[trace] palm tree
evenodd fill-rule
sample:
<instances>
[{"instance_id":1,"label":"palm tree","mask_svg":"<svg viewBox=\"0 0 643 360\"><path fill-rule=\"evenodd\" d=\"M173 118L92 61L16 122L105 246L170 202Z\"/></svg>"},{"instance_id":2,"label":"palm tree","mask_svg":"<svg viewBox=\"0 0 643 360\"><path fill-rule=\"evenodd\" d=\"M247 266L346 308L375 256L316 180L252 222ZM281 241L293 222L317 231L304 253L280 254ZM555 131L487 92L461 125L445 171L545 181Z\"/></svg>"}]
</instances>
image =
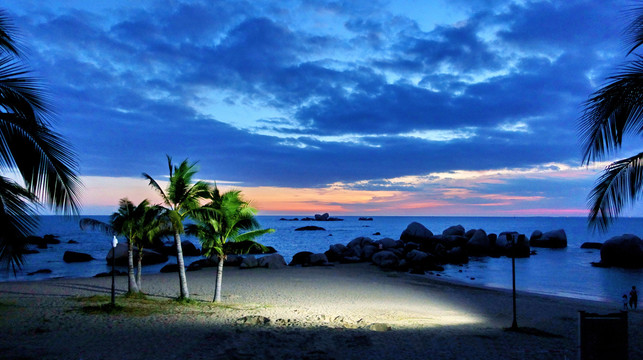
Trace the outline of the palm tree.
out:
<instances>
[{"instance_id":1,"label":"palm tree","mask_svg":"<svg viewBox=\"0 0 643 360\"><path fill-rule=\"evenodd\" d=\"M26 236L32 233L37 223L35 216L35 205L43 203L48 205L54 210L68 214L77 213L79 201L77 191L80 184L77 174L77 165L74 154L69 144L58 134L49 128L53 116L46 98L44 89L35 78L29 76L29 70L20 63L21 52L20 47L15 41L15 28L4 11L0 10L0 168L4 171L17 174L24 184L19 184L4 176L0 176L0 224L2 228L0 235L0 263L15 271L23 264L22 250L24 250Z\"/></svg>"},{"instance_id":2,"label":"palm tree","mask_svg":"<svg viewBox=\"0 0 643 360\"><path fill-rule=\"evenodd\" d=\"M608 83L592 94L585 104L584 112L579 121L579 126L583 152L583 165L604 159L620 148L625 134L643 134L643 56L636 54L634 59L614 75L608 78ZM590 226L596 227L603 231L618 217L625 205L631 204L640 197L643 184L643 152L617 161L606 167L588 197L590 211L588 219ZM643 6L632 10L636 16L629 26L626 32L630 45L628 56L643 44Z\"/></svg>"},{"instance_id":3,"label":"palm tree","mask_svg":"<svg viewBox=\"0 0 643 360\"><path fill-rule=\"evenodd\" d=\"M255 217L257 210L241 197L241 192L237 190L228 191L221 195L216 185L208 195L209 202L201 208L194 211L194 217L198 224L188 225L188 232L197 236L202 243L203 253L206 257L218 256L218 263L213 302L221 302L221 288L223 267L227 254L227 244L247 240L252 240L264 234L274 232L274 229L261 229Z\"/></svg>"},{"instance_id":4,"label":"palm tree","mask_svg":"<svg viewBox=\"0 0 643 360\"><path fill-rule=\"evenodd\" d=\"M192 183L192 178L197 173L196 163L190 164L187 158L177 166L173 165L171 157L167 154L168 165L170 174L166 190L162 190L161 186L149 175L143 172L143 177L147 179L151 187L158 192L162 199L164 204L164 212L163 216L173 229L174 235L175 245L177 253L177 262L179 270L180 298L189 298L189 293L185 271L180 234L184 233L183 221L190 215L190 212L200 206L199 201L208 194L209 187L207 183L200 181Z\"/></svg>"},{"instance_id":5,"label":"palm tree","mask_svg":"<svg viewBox=\"0 0 643 360\"><path fill-rule=\"evenodd\" d=\"M172 233L170 228L167 227L165 222L161 220L160 216L163 209L160 207L155 205L147 207L142 217L138 223L137 230L133 238L134 243L138 249L137 274L136 282L139 289L142 291L142 264L144 253L144 247L150 244L159 243L161 237L166 236Z\"/></svg>"},{"instance_id":6,"label":"palm tree","mask_svg":"<svg viewBox=\"0 0 643 360\"><path fill-rule=\"evenodd\" d=\"M109 224L89 218L81 219L80 224L82 229L90 228L94 229L98 229L110 235L114 234L122 236L126 238L128 246L128 292L133 293L140 292L140 279L142 250L139 246L139 253L138 282L135 276L133 254L134 256L134 243L142 243L144 239L148 240L153 237L156 231L153 227L157 225L154 219L158 212L152 207L146 199L136 206L125 197L119 201L119 209L111 215ZM116 254L112 252L112 261L115 261Z\"/></svg>"}]
</instances>

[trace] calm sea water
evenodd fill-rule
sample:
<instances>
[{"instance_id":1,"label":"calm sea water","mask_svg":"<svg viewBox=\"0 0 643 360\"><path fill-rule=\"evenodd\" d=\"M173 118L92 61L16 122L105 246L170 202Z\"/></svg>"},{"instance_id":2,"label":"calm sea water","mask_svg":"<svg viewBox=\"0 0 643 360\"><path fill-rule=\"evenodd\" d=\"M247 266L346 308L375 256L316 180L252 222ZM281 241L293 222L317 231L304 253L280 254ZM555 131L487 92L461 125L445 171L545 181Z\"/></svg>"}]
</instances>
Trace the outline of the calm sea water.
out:
<instances>
[{"instance_id":1,"label":"calm sea water","mask_svg":"<svg viewBox=\"0 0 643 360\"><path fill-rule=\"evenodd\" d=\"M289 262L295 253L301 251L324 252L334 243L346 244L355 237L368 236L375 240L385 237L398 238L407 225L414 221L421 223L435 233L440 233L447 227L460 224L466 229L481 228L488 233L499 233L503 231L517 231L528 236L535 230L548 231L563 228L567 234L569 246L565 249L547 249L535 248L538 254L526 259L516 259L516 278L517 288L522 291L619 303L623 294L633 285L643 287L643 269L596 268L591 266L591 262L600 260L600 250L579 249L581 244L588 241L603 242L612 236L630 232L643 237L643 218L620 218L607 234L595 234L588 230L585 218L560 217L374 217L372 221L359 221L357 217L343 217L344 221L326 222L280 221L281 216L258 216L263 227L276 229L275 233L266 235L259 240L262 244L275 247ZM103 233L79 230L78 219L59 216L42 216L38 235L52 234L60 236L61 244L53 245L37 254L26 255L26 263L18 274L0 272L0 281L13 281L36 280L60 277L90 277L100 272L110 271L104 259L111 246L111 238ZM507 289L511 289L511 259L504 258L472 258L468 264L461 266L447 266L441 277L470 284ZM66 264L62 259L66 250L78 251L91 254L96 260L86 263ZM298 226L313 225L324 227L325 231L294 231ZM144 266L144 273L157 273L164 264ZM40 269L51 269L51 274L27 275ZM200 257L186 257L186 264L191 263ZM107 216L94 216L96 220L107 221ZM75 240L79 244L69 244L68 240ZM198 240L187 237L191 241L198 245Z\"/></svg>"}]
</instances>

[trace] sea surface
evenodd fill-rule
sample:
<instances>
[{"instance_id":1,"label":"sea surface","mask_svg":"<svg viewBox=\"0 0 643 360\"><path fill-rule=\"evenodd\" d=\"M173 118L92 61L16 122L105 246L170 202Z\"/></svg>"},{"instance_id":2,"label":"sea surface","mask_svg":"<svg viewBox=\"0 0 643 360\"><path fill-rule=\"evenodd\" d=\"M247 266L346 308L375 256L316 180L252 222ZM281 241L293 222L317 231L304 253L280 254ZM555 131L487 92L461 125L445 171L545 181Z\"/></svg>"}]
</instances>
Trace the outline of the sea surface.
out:
<instances>
[{"instance_id":1,"label":"sea surface","mask_svg":"<svg viewBox=\"0 0 643 360\"><path fill-rule=\"evenodd\" d=\"M280 218L292 219L296 216L258 216L261 227L276 229L274 233L263 236L259 241L265 245L272 246L289 262L294 254L301 251L324 252L333 244L339 243L344 244L359 236L368 236L375 240L387 237L397 239L410 222L419 222L435 233L440 233L449 226L461 224L466 230L482 228L488 233L499 233L505 231L517 231L529 237L534 230L546 231L564 229L568 239L568 247L564 249L531 248L538 253L526 259L516 259L516 286L519 291L619 303L622 296L633 284L643 288L643 269L597 268L589 263L600 261L600 251L579 248L583 242L603 242L613 236L628 233L643 237L643 218L620 218L606 234L594 233L588 229L586 218L572 217L399 217L375 216L372 221L360 221L358 217L343 217L343 221L318 222L314 221L284 221ZM111 271L104 258L111 247L112 237L99 232L80 230L79 218L56 216L41 216L37 235L53 234L58 236L61 242L37 253L26 255L22 269L15 273L0 272L0 281L34 281L51 278L66 277L91 277L98 273ZM461 266L447 265L444 272L439 273L441 278L479 286L508 289L512 286L511 259L505 257L497 258L471 258L469 263ZM97 259L91 262L67 264L62 259L66 250L88 253ZM311 225L323 227L325 231L295 231L295 228ZM164 264L144 266L143 273L157 273ZM51 269L51 274L29 274L40 269ZM185 263L189 264L201 257L185 257ZM108 216L92 216L95 220L108 221ZM197 238L184 237L194 243L199 246ZM171 257L168 263L175 263L175 259ZM127 270L122 267L116 267L123 272ZM79 243L68 243L71 239ZM425 276L438 276L434 273Z\"/></svg>"}]
</instances>

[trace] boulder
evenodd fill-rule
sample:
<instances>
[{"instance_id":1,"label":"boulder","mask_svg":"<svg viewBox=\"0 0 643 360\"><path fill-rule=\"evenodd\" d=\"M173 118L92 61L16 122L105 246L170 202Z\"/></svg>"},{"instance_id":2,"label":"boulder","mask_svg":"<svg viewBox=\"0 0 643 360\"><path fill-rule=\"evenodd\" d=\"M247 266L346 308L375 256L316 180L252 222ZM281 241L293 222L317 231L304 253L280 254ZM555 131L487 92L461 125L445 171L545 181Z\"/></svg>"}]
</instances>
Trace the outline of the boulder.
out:
<instances>
[{"instance_id":1,"label":"boulder","mask_svg":"<svg viewBox=\"0 0 643 360\"><path fill-rule=\"evenodd\" d=\"M258 267L266 267L270 269L280 269L284 268L288 265L282 255L278 254L271 254L258 258Z\"/></svg>"},{"instance_id":2,"label":"boulder","mask_svg":"<svg viewBox=\"0 0 643 360\"><path fill-rule=\"evenodd\" d=\"M365 244L363 248L362 255L362 259L369 261L371 260L373 255L379 251L379 247L373 244Z\"/></svg>"},{"instance_id":3,"label":"boulder","mask_svg":"<svg viewBox=\"0 0 643 360\"><path fill-rule=\"evenodd\" d=\"M600 250L602 248L603 244L604 243L594 242L586 242L582 244L580 248L583 249L596 249Z\"/></svg>"},{"instance_id":4,"label":"boulder","mask_svg":"<svg viewBox=\"0 0 643 360\"><path fill-rule=\"evenodd\" d=\"M250 240L243 240L245 241L234 242L230 242L226 243L225 248L226 254L271 254L277 252L273 247L269 246L264 246L254 241Z\"/></svg>"},{"instance_id":5,"label":"boulder","mask_svg":"<svg viewBox=\"0 0 643 360\"><path fill-rule=\"evenodd\" d=\"M191 271L189 272L202 270L200 263L194 262L192 263L186 267L186 271Z\"/></svg>"},{"instance_id":6,"label":"boulder","mask_svg":"<svg viewBox=\"0 0 643 360\"><path fill-rule=\"evenodd\" d=\"M468 256L466 252L463 247L454 247L454 248L447 250L445 256L448 263L455 264L461 264L468 263Z\"/></svg>"},{"instance_id":7,"label":"boulder","mask_svg":"<svg viewBox=\"0 0 643 360\"><path fill-rule=\"evenodd\" d=\"M443 231L442 234L444 236L464 236L465 234L465 230L463 226L461 225L456 225L448 228Z\"/></svg>"},{"instance_id":8,"label":"boulder","mask_svg":"<svg viewBox=\"0 0 643 360\"><path fill-rule=\"evenodd\" d=\"M113 256L115 250L115 265L120 266L126 266L128 261L127 249L128 247L127 243L119 243L114 250L110 249L106 257L107 263L111 265L112 260ZM160 264L168 261L168 256L148 249L143 249L143 255L142 264L145 265ZM134 246L134 263L137 263L138 259L138 248Z\"/></svg>"},{"instance_id":9,"label":"boulder","mask_svg":"<svg viewBox=\"0 0 643 360\"><path fill-rule=\"evenodd\" d=\"M308 251L303 251L295 254L289 264L289 266L294 266L298 265L305 266L309 266L310 264L310 258L313 253Z\"/></svg>"},{"instance_id":10,"label":"boulder","mask_svg":"<svg viewBox=\"0 0 643 360\"><path fill-rule=\"evenodd\" d=\"M375 242L379 249L390 249L398 247L398 243L394 239L388 238L384 238Z\"/></svg>"},{"instance_id":11,"label":"boulder","mask_svg":"<svg viewBox=\"0 0 643 360\"><path fill-rule=\"evenodd\" d=\"M467 231L466 231L464 235L467 239L471 239L477 230L478 229L471 229Z\"/></svg>"},{"instance_id":12,"label":"boulder","mask_svg":"<svg viewBox=\"0 0 643 360\"><path fill-rule=\"evenodd\" d=\"M562 229L557 229L559 230L550 231L542 234L542 236L531 239L529 243L532 247L555 248L563 248L567 247L567 239L565 231Z\"/></svg>"},{"instance_id":13,"label":"boulder","mask_svg":"<svg viewBox=\"0 0 643 360\"><path fill-rule=\"evenodd\" d=\"M63 256L63 261L67 263L83 262L87 262L95 259L90 255L85 253L70 251L65 251L64 255Z\"/></svg>"},{"instance_id":14,"label":"boulder","mask_svg":"<svg viewBox=\"0 0 643 360\"><path fill-rule=\"evenodd\" d=\"M60 244L60 239L59 241L58 236L50 234L48 234L43 236L43 240L48 244Z\"/></svg>"},{"instance_id":15,"label":"boulder","mask_svg":"<svg viewBox=\"0 0 643 360\"><path fill-rule=\"evenodd\" d=\"M66 243L71 244L78 244L78 242L74 240L70 240Z\"/></svg>"},{"instance_id":16,"label":"boulder","mask_svg":"<svg viewBox=\"0 0 643 360\"><path fill-rule=\"evenodd\" d=\"M383 250L373 255L372 260L375 264L381 267L386 268L394 268L398 265L399 261L398 257L392 252L387 250Z\"/></svg>"},{"instance_id":17,"label":"boulder","mask_svg":"<svg viewBox=\"0 0 643 360\"><path fill-rule=\"evenodd\" d=\"M199 256L201 255L201 251L191 242L187 240L181 242L183 254L185 256Z\"/></svg>"},{"instance_id":18,"label":"boulder","mask_svg":"<svg viewBox=\"0 0 643 360\"><path fill-rule=\"evenodd\" d=\"M244 257L243 260L240 265L240 268L244 269L255 268L259 266L259 262L255 256L251 255Z\"/></svg>"},{"instance_id":19,"label":"boulder","mask_svg":"<svg viewBox=\"0 0 643 360\"><path fill-rule=\"evenodd\" d=\"M488 254L491 250L491 245L488 237L485 231L481 229L475 230L467 242L466 247L467 251L471 254L479 255Z\"/></svg>"},{"instance_id":20,"label":"boulder","mask_svg":"<svg viewBox=\"0 0 643 360\"><path fill-rule=\"evenodd\" d=\"M314 216L315 220L320 221L328 221L328 220L330 216L328 213L323 213L325 214L315 214Z\"/></svg>"},{"instance_id":21,"label":"boulder","mask_svg":"<svg viewBox=\"0 0 643 360\"><path fill-rule=\"evenodd\" d=\"M407 226L400 236L400 239L404 242L412 242L421 243L425 239L431 238L433 235L433 233L421 224L417 222L413 222Z\"/></svg>"},{"instance_id":22,"label":"boulder","mask_svg":"<svg viewBox=\"0 0 643 360\"><path fill-rule=\"evenodd\" d=\"M164 266L160 269L161 274L162 273L168 273L177 272L179 271L179 267L178 264L168 264Z\"/></svg>"},{"instance_id":23,"label":"boulder","mask_svg":"<svg viewBox=\"0 0 643 360\"><path fill-rule=\"evenodd\" d=\"M27 275L30 276L38 274L51 274L52 272L52 270L48 269L40 269L36 271L28 273Z\"/></svg>"},{"instance_id":24,"label":"boulder","mask_svg":"<svg viewBox=\"0 0 643 360\"><path fill-rule=\"evenodd\" d=\"M303 227L301 227L294 230L296 231L325 231L326 229L316 226L305 226Z\"/></svg>"},{"instance_id":25,"label":"boulder","mask_svg":"<svg viewBox=\"0 0 643 360\"><path fill-rule=\"evenodd\" d=\"M529 242L524 234L519 234L515 239L513 244L510 243L506 245L506 251L508 257L521 258L525 258L530 256L531 254Z\"/></svg>"},{"instance_id":26,"label":"boulder","mask_svg":"<svg viewBox=\"0 0 643 360\"><path fill-rule=\"evenodd\" d=\"M622 235L613 237L606 241L601 248L600 252L601 258L601 264L607 266L612 266L628 268L639 268L643 267L643 241L638 236L631 234L624 234Z\"/></svg>"},{"instance_id":27,"label":"boulder","mask_svg":"<svg viewBox=\"0 0 643 360\"><path fill-rule=\"evenodd\" d=\"M330 246L329 250L325 254L329 261L333 262L337 261L342 262L346 258L350 258L355 257L360 258L356 256L355 252L351 249L342 244L335 244Z\"/></svg>"},{"instance_id":28,"label":"boulder","mask_svg":"<svg viewBox=\"0 0 643 360\"><path fill-rule=\"evenodd\" d=\"M233 254L229 255L227 255L225 260L224 262L224 266L240 266L243 260L243 257L239 255ZM218 265L218 261L217 259L217 263Z\"/></svg>"},{"instance_id":29,"label":"boulder","mask_svg":"<svg viewBox=\"0 0 643 360\"><path fill-rule=\"evenodd\" d=\"M541 238L543 234L540 230L534 230L531 235L530 238L530 243L533 240L537 240Z\"/></svg>"},{"instance_id":30,"label":"boulder","mask_svg":"<svg viewBox=\"0 0 643 360\"><path fill-rule=\"evenodd\" d=\"M512 232L506 231L508 232L501 232L497 237L495 243L496 247L501 249L504 250L510 245L511 241L512 235L514 239L517 239L518 235L520 235L519 233L515 231L510 231Z\"/></svg>"},{"instance_id":31,"label":"boulder","mask_svg":"<svg viewBox=\"0 0 643 360\"><path fill-rule=\"evenodd\" d=\"M197 260L191 263L188 267L193 267L197 266L200 268L218 267L218 257L211 257L213 258L209 258Z\"/></svg>"},{"instance_id":32,"label":"boulder","mask_svg":"<svg viewBox=\"0 0 643 360\"><path fill-rule=\"evenodd\" d=\"M315 266L321 266L328 265L328 260L325 254L321 253L316 253L311 255L310 256L310 265Z\"/></svg>"}]
</instances>

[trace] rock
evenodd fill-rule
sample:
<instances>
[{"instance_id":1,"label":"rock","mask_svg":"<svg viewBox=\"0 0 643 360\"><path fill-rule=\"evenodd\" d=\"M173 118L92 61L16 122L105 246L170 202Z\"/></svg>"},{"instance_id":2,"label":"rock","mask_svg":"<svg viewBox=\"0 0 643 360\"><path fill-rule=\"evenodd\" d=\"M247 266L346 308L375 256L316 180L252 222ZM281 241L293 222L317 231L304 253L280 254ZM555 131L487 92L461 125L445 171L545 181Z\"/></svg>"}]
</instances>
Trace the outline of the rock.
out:
<instances>
[{"instance_id":1,"label":"rock","mask_svg":"<svg viewBox=\"0 0 643 360\"><path fill-rule=\"evenodd\" d=\"M600 250L602 248L603 244L604 243L594 242L586 242L582 244L580 248L583 249L596 249Z\"/></svg>"},{"instance_id":2,"label":"rock","mask_svg":"<svg viewBox=\"0 0 643 360\"><path fill-rule=\"evenodd\" d=\"M626 268L639 268L643 267L643 241L638 236L631 234L623 234L623 235L612 237L604 243L600 251L601 260L601 264L605 266L614 266Z\"/></svg>"},{"instance_id":3,"label":"rock","mask_svg":"<svg viewBox=\"0 0 643 360\"><path fill-rule=\"evenodd\" d=\"M305 226L303 227L301 227L294 230L296 231L325 231L326 229L316 226Z\"/></svg>"},{"instance_id":4,"label":"rock","mask_svg":"<svg viewBox=\"0 0 643 360\"><path fill-rule=\"evenodd\" d=\"M369 261L371 260L373 255L378 251L379 251L378 246L377 246L373 244L365 244L362 250L362 259Z\"/></svg>"},{"instance_id":5,"label":"rock","mask_svg":"<svg viewBox=\"0 0 643 360\"><path fill-rule=\"evenodd\" d=\"M377 232L373 233L373 236L379 236L382 234L380 232Z\"/></svg>"},{"instance_id":6,"label":"rock","mask_svg":"<svg viewBox=\"0 0 643 360\"><path fill-rule=\"evenodd\" d=\"M202 266L201 268L200 263L194 262L187 266L186 271L197 271L202 270Z\"/></svg>"},{"instance_id":7,"label":"rock","mask_svg":"<svg viewBox=\"0 0 643 360\"><path fill-rule=\"evenodd\" d=\"M183 241L181 242L183 254L185 256L200 256L201 254L201 250L196 247L192 242L188 241Z\"/></svg>"},{"instance_id":8,"label":"rock","mask_svg":"<svg viewBox=\"0 0 643 360\"><path fill-rule=\"evenodd\" d=\"M454 247L454 248L447 250L445 256L448 263L455 264L461 264L468 263L468 257L463 247Z\"/></svg>"},{"instance_id":9,"label":"rock","mask_svg":"<svg viewBox=\"0 0 643 360\"><path fill-rule=\"evenodd\" d=\"M350 258L356 257L361 260L359 257L357 257L353 250L349 248L342 244L335 244L330 246L329 250L325 254L330 262L334 262L336 261L343 262L345 258ZM351 259L350 262L354 262Z\"/></svg>"},{"instance_id":10,"label":"rock","mask_svg":"<svg viewBox=\"0 0 643 360\"><path fill-rule=\"evenodd\" d=\"M179 271L179 267L178 264L168 264L164 266L160 269L161 274L162 273L168 273L177 272Z\"/></svg>"},{"instance_id":11,"label":"rock","mask_svg":"<svg viewBox=\"0 0 643 360\"><path fill-rule=\"evenodd\" d=\"M443 231L442 234L444 236L464 236L465 234L465 230L463 226L461 225L456 225L448 228Z\"/></svg>"},{"instance_id":12,"label":"rock","mask_svg":"<svg viewBox=\"0 0 643 360\"><path fill-rule=\"evenodd\" d=\"M471 238L475 233L478 230L476 229L471 229L467 231L466 231L464 235L467 239L471 239Z\"/></svg>"},{"instance_id":13,"label":"rock","mask_svg":"<svg viewBox=\"0 0 643 360\"><path fill-rule=\"evenodd\" d=\"M321 266L328 265L328 259L326 255L322 253L318 253L310 255L310 265L315 266Z\"/></svg>"},{"instance_id":14,"label":"rock","mask_svg":"<svg viewBox=\"0 0 643 360\"><path fill-rule=\"evenodd\" d=\"M511 232L502 232L498 235L495 243L497 248L501 248L502 250L506 250L506 249L509 245L511 241L510 237L512 236L516 239L519 234L518 232L513 231Z\"/></svg>"},{"instance_id":15,"label":"rock","mask_svg":"<svg viewBox=\"0 0 643 360\"><path fill-rule=\"evenodd\" d=\"M188 267L199 266L197 267L201 268L218 267L218 258L216 257L212 257L214 258L209 258L197 260L191 263Z\"/></svg>"},{"instance_id":16,"label":"rock","mask_svg":"<svg viewBox=\"0 0 643 360\"><path fill-rule=\"evenodd\" d=\"M230 242L226 244L226 254L271 254L278 252L272 247L268 246L264 246L254 241L250 240L243 240L245 241L234 242Z\"/></svg>"},{"instance_id":17,"label":"rock","mask_svg":"<svg viewBox=\"0 0 643 360\"><path fill-rule=\"evenodd\" d=\"M515 237L515 241L514 244L508 243L506 247L507 256L511 258L511 257L516 258L525 258L530 256L531 254L529 242L524 234L520 234Z\"/></svg>"},{"instance_id":18,"label":"rock","mask_svg":"<svg viewBox=\"0 0 643 360\"><path fill-rule=\"evenodd\" d=\"M96 274L94 277L107 277L112 276L112 273L116 276L126 276L127 274L127 272L123 271L122 272L118 270L114 270L113 273L112 271L108 272L104 272Z\"/></svg>"},{"instance_id":19,"label":"rock","mask_svg":"<svg viewBox=\"0 0 643 360\"><path fill-rule=\"evenodd\" d=\"M38 274L51 274L52 272L52 270L48 269L40 269L36 271L28 273L27 275L30 276Z\"/></svg>"},{"instance_id":20,"label":"rock","mask_svg":"<svg viewBox=\"0 0 643 360\"><path fill-rule=\"evenodd\" d=\"M478 229L473 232L467 241L466 248L469 253L475 255L481 255L488 254L491 250L491 245L488 237L485 231L481 229Z\"/></svg>"},{"instance_id":21,"label":"rock","mask_svg":"<svg viewBox=\"0 0 643 360\"><path fill-rule=\"evenodd\" d=\"M66 243L71 244L78 244L78 242L74 240L70 240Z\"/></svg>"},{"instance_id":22,"label":"rock","mask_svg":"<svg viewBox=\"0 0 643 360\"><path fill-rule=\"evenodd\" d=\"M531 235L530 238L530 243L533 240L538 240L542 237L543 233L539 230L534 230Z\"/></svg>"},{"instance_id":23,"label":"rock","mask_svg":"<svg viewBox=\"0 0 643 360\"><path fill-rule=\"evenodd\" d=\"M357 220L362 221L373 221L373 218L371 217L361 217Z\"/></svg>"},{"instance_id":24,"label":"rock","mask_svg":"<svg viewBox=\"0 0 643 360\"><path fill-rule=\"evenodd\" d=\"M256 257L252 255L250 255L245 257L244 256L243 260L240 265L240 268L244 269L255 268L259 266L259 263Z\"/></svg>"},{"instance_id":25,"label":"rock","mask_svg":"<svg viewBox=\"0 0 643 360\"><path fill-rule=\"evenodd\" d=\"M300 219L296 218L288 219L286 218L280 218L280 221L297 221Z\"/></svg>"},{"instance_id":26,"label":"rock","mask_svg":"<svg viewBox=\"0 0 643 360\"><path fill-rule=\"evenodd\" d=\"M398 265L399 261L398 257L392 252L387 250L383 250L373 255L372 260L375 264L381 267L386 268L394 268Z\"/></svg>"},{"instance_id":27,"label":"rock","mask_svg":"<svg viewBox=\"0 0 643 360\"><path fill-rule=\"evenodd\" d=\"M404 242L411 242L422 243L423 240L433 237L433 233L421 224L417 222L413 222L407 226L400 236L400 240Z\"/></svg>"},{"instance_id":28,"label":"rock","mask_svg":"<svg viewBox=\"0 0 643 360\"><path fill-rule=\"evenodd\" d=\"M320 221L327 221L329 218L330 217L328 213L323 213L325 214L315 214L314 216L315 220Z\"/></svg>"},{"instance_id":29,"label":"rock","mask_svg":"<svg viewBox=\"0 0 643 360\"><path fill-rule=\"evenodd\" d=\"M384 238L375 242L375 243L379 248L380 249L390 249L398 247L399 244L394 239L388 238Z\"/></svg>"},{"instance_id":30,"label":"rock","mask_svg":"<svg viewBox=\"0 0 643 360\"><path fill-rule=\"evenodd\" d=\"M565 231L562 229L557 229L559 230L550 231L542 234L542 236L538 238L530 239L529 245L533 247L556 248L563 248L567 247L567 239Z\"/></svg>"},{"instance_id":31,"label":"rock","mask_svg":"<svg viewBox=\"0 0 643 360\"><path fill-rule=\"evenodd\" d=\"M168 256L148 249L143 249L143 255L142 264L145 265L160 264L168 261ZM128 247L127 243L119 243L115 249L115 265L120 266L126 266L128 261L127 249ZM107 263L111 265L114 249L110 249L106 257ZM138 259L138 248L134 246L134 263L137 263Z\"/></svg>"},{"instance_id":32,"label":"rock","mask_svg":"<svg viewBox=\"0 0 643 360\"><path fill-rule=\"evenodd\" d=\"M227 256L224 262L224 266L240 266L243 260L243 257L239 255L235 255L233 254L231 255L227 255ZM217 263L218 265L218 261L217 259Z\"/></svg>"},{"instance_id":33,"label":"rock","mask_svg":"<svg viewBox=\"0 0 643 360\"><path fill-rule=\"evenodd\" d=\"M95 259L91 256L91 255L83 253L71 251L65 251L64 255L63 256L63 261L67 263L83 262L87 262Z\"/></svg>"},{"instance_id":34,"label":"rock","mask_svg":"<svg viewBox=\"0 0 643 360\"><path fill-rule=\"evenodd\" d=\"M295 254L289 264L289 266L294 266L298 265L305 266L309 266L310 264L310 258L313 253L308 251L303 251Z\"/></svg>"},{"instance_id":35,"label":"rock","mask_svg":"<svg viewBox=\"0 0 643 360\"><path fill-rule=\"evenodd\" d=\"M270 269L280 269L284 268L288 265L282 255L278 254L271 254L258 258L258 267L266 267Z\"/></svg>"},{"instance_id":36,"label":"rock","mask_svg":"<svg viewBox=\"0 0 643 360\"><path fill-rule=\"evenodd\" d=\"M50 234L48 234L43 236L43 240L44 240L46 244L60 244L60 239L59 241L58 236Z\"/></svg>"}]
</instances>

